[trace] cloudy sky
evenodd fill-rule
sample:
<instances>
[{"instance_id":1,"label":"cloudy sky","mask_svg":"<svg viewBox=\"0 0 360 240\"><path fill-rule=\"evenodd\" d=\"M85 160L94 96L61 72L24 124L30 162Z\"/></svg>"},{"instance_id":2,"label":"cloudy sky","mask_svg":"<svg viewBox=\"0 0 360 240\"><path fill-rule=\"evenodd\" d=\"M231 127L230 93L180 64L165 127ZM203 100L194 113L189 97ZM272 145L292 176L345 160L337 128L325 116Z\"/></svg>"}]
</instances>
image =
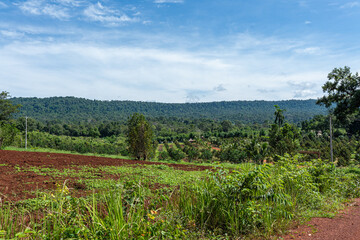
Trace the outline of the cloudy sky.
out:
<instances>
[{"instance_id":1,"label":"cloudy sky","mask_svg":"<svg viewBox=\"0 0 360 240\"><path fill-rule=\"evenodd\" d=\"M72 96L103 100L127 100L169 102L201 102L231 100L272 100L316 98L323 95L321 87L327 79L327 74L335 67L350 66L353 72L360 71L360 1L334 0L299 1L295 0L110 0L95 1L75 0L0 0L0 90L8 91L14 97L33 97Z\"/></svg>"}]
</instances>

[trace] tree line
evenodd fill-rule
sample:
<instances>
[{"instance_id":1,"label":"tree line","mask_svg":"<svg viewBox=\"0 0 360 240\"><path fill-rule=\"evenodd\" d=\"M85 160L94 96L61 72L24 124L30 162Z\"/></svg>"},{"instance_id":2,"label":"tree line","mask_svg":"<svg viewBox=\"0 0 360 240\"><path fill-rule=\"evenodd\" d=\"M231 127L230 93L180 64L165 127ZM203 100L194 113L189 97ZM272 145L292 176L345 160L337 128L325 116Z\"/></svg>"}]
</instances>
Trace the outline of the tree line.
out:
<instances>
[{"instance_id":1,"label":"tree line","mask_svg":"<svg viewBox=\"0 0 360 240\"><path fill-rule=\"evenodd\" d=\"M203 119L239 121L246 124L259 123L272 119L272 106L277 105L286 110L285 117L291 122L297 123L310 118L315 115L325 113L326 108L316 105L316 100L297 100L275 101L230 101L202 103L165 103L147 102L125 101L102 101L71 97L51 97L49 98L12 98L11 101L22 106L19 112L13 116L16 118L28 116L42 122L58 120L62 122L72 123L80 121L85 122L126 121L131 114L135 112L140 113L150 118L172 117L184 119Z\"/></svg>"},{"instance_id":2,"label":"tree line","mask_svg":"<svg viewBox=\"0 0 360 240\"><path fill-rule=\"evenodd\" d=\"M287 154L295 154L302 150L311 150L320 154L322 158L329 158L329 117L334 121L335 153L339 165L349 164L351 159L355 161L360 161L358 136L360 132L359 118L360 96L359 92L360 82L358 74L352 74L349 67L335 69L329 74L328 79L323 88L326 95L316 101L318 105L325 105L331 116L317 115L296 124L289 119L288 110L278 105L271 107L272 117L261 123L245 124L239 120L204 118L191 118L172 116L146 116L141 113L130 114L126 120L120 119L116 121L105 120L71 121L64 119L37 120L32 118L28 118L28 129L32 138L30 142L33 146L54 148L82 152L92 152L130 155L138 159L147 159L152 158L194 161L204 160L209 161L214 160L227 161L235 163L249 161L260 162L264 160L276 161L277 157ZM25 128L25 118L21 117L10 119L17 113L20 106L13 104L7 92L2 92L0 101L1 141L3 147L14 141L18 131L23 132ZM69 98L50 98L54 100L66 102ZM102 105L102 101L94 101L94 105ZM89 100L80 99L84 104ZM67 111L71 114L72 110L68 107ZM21 138L16 142L22 144ZM75 101L80 100L75 98L70 98ZM63 102L62 107L68 105ZM217 105L221 103L208 103Z\"/></svg>"}]
</instances>

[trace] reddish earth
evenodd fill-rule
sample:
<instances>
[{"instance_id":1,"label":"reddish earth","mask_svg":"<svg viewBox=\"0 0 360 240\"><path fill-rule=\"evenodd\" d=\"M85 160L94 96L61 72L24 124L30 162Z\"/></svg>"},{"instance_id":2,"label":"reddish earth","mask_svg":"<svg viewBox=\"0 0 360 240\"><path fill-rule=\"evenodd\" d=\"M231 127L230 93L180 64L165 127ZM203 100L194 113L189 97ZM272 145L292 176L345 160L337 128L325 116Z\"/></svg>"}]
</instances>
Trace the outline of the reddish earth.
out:
<instances>
[{"instance_id":1,"label":"reddish earth","mask_svg":"<svg viewBox=\"0 0 360 240\"><path fill-rule=\"evenodd\" d=\"M360 240L360 199L355 199L353 203L349 204L347 208L339 213L336 217L332 218L314 218L310 221L303 225L291 230L288 235L278 239L290 240L292 239L301 240Z\"/></svg>"},{"instance_id":2,"label":"reddish earth","mask_svg":"<svg viewBox=\"0 0 360 240\"><path fill-rule=\"evenodd\" d=\"M90 166L94 167L101 166L122 166L126 165L136 167L140 167L144 165L166 165L175 169L186 171L201 171L211 169L211 167L179 164L170 164L142 161L118 159L100 157L64 154L29 152L8 151L0 150L0 201L3 199L16 201L28 198L35 197L33 191L37 190L54 189L56 183L62 183L66 178L53 177L51 174L45 176L39 175L33 172L16 171L16 167L25 168L37 166L59 169L77 169L77 166ZM77 178L70 179L70 186L77 189L81 190L82 186L78 185L75 181L71 181ZM97 174L97 178L117 178L115 177L105 173L103 174Z\"/></svg>"},{"instance_id":3,"label":"reddish earth","mask_svg":"<svg viewBox=\"0 0 360 240\"><path fill-rule=\"evenodd\" d=\"M140 167L143 165L167 165L172 168L187 171L200 171L212 168L211 167L190 165L174 164L169 164L150 162L99 157L66 154L44 153L26 152L8 151L0 150L0 202L5 199L14 201L34 197L33 190L55 189L55 183L63 183L66 178L60 178L49 175L45 176L39 175L33 172L16 171L16 167L27 168L25 167L39 166L60 169L77 169L78 166L122 166L126 165L136 167ZM321 240L360 240L360 199L355 199L353 203L334 218L315 218L303 225L291 230L288 235L277 238L280 239L289 240L293 239L304 240L312 239ZM73 177L69 183L71 187L82 191L84 186L76 182ZM98 178L120 178L105 173L96 174ZM156 188L160 187L155 183L153 187Z\"/></svg>"}]
</instances>

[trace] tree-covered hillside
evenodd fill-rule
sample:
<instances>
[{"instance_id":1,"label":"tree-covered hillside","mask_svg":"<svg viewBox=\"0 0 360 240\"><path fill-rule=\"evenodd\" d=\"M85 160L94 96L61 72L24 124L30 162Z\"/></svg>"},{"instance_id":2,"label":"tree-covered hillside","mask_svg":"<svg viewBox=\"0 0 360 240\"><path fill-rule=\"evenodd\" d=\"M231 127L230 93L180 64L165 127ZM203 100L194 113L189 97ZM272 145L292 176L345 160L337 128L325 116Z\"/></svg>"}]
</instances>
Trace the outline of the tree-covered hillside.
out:
<instances>
[{"instance_id":1,"label":"tree-covered hillside","mask_svg":"<svg viewBox=\"0 0 360 240\"><path fill-rule=\"evenodd\" d=\"M308 119L317 114L326 114L326 108L316 105L316 100L297 100L275 101L238 101L199 103L184 103L180 104L168 103L126 101L108 101L90 100L82 98L68 97L52 97L48 98L11 98L13 104L21 104L20 112L14 117L28 116L41 121L52 120L57 120L69 122L90 121L88 120L103 121L115 121L127 119L132 113L136 112L141 113L148 117L171 117L196 119L203 118L222 120L226 119L233 121L237 120L246 123L262 123L267 120L272 121L274 112L274 105L278 105L281 109L286 109L285 116L288 121L296 123Z\"/></svg>"}]
</instances>

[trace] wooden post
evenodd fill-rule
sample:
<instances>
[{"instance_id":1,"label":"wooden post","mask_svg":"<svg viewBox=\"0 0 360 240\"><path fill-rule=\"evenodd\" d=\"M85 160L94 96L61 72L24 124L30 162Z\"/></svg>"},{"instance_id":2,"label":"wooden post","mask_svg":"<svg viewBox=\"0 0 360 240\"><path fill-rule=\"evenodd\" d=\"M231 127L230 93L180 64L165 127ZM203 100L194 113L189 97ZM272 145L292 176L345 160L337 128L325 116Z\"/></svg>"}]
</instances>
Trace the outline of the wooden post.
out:
<instances>
[{"instance_id":1,"label":"wooden post","mask_svg":"<svg viewBox=\"0 0 360 240\"><path fill-rule=\"evenodd\" d=\"M333 150L332 135L332 123L331 114L329 114L330 126L330 148L331 160L332 164L334 162L333 157Z\"/></svg>"},{"instance_id":2,"label":"wooden post","mask_svg":"<svg viewBox=\"0 0 360 240\"><path fill-rule=\"evenodd\" d=\"M25 126L26 124L25 129L25 149L27 149L27 121L28 117L27 116L25 117L26 121Z\"/></svg>"}]
</instances>

